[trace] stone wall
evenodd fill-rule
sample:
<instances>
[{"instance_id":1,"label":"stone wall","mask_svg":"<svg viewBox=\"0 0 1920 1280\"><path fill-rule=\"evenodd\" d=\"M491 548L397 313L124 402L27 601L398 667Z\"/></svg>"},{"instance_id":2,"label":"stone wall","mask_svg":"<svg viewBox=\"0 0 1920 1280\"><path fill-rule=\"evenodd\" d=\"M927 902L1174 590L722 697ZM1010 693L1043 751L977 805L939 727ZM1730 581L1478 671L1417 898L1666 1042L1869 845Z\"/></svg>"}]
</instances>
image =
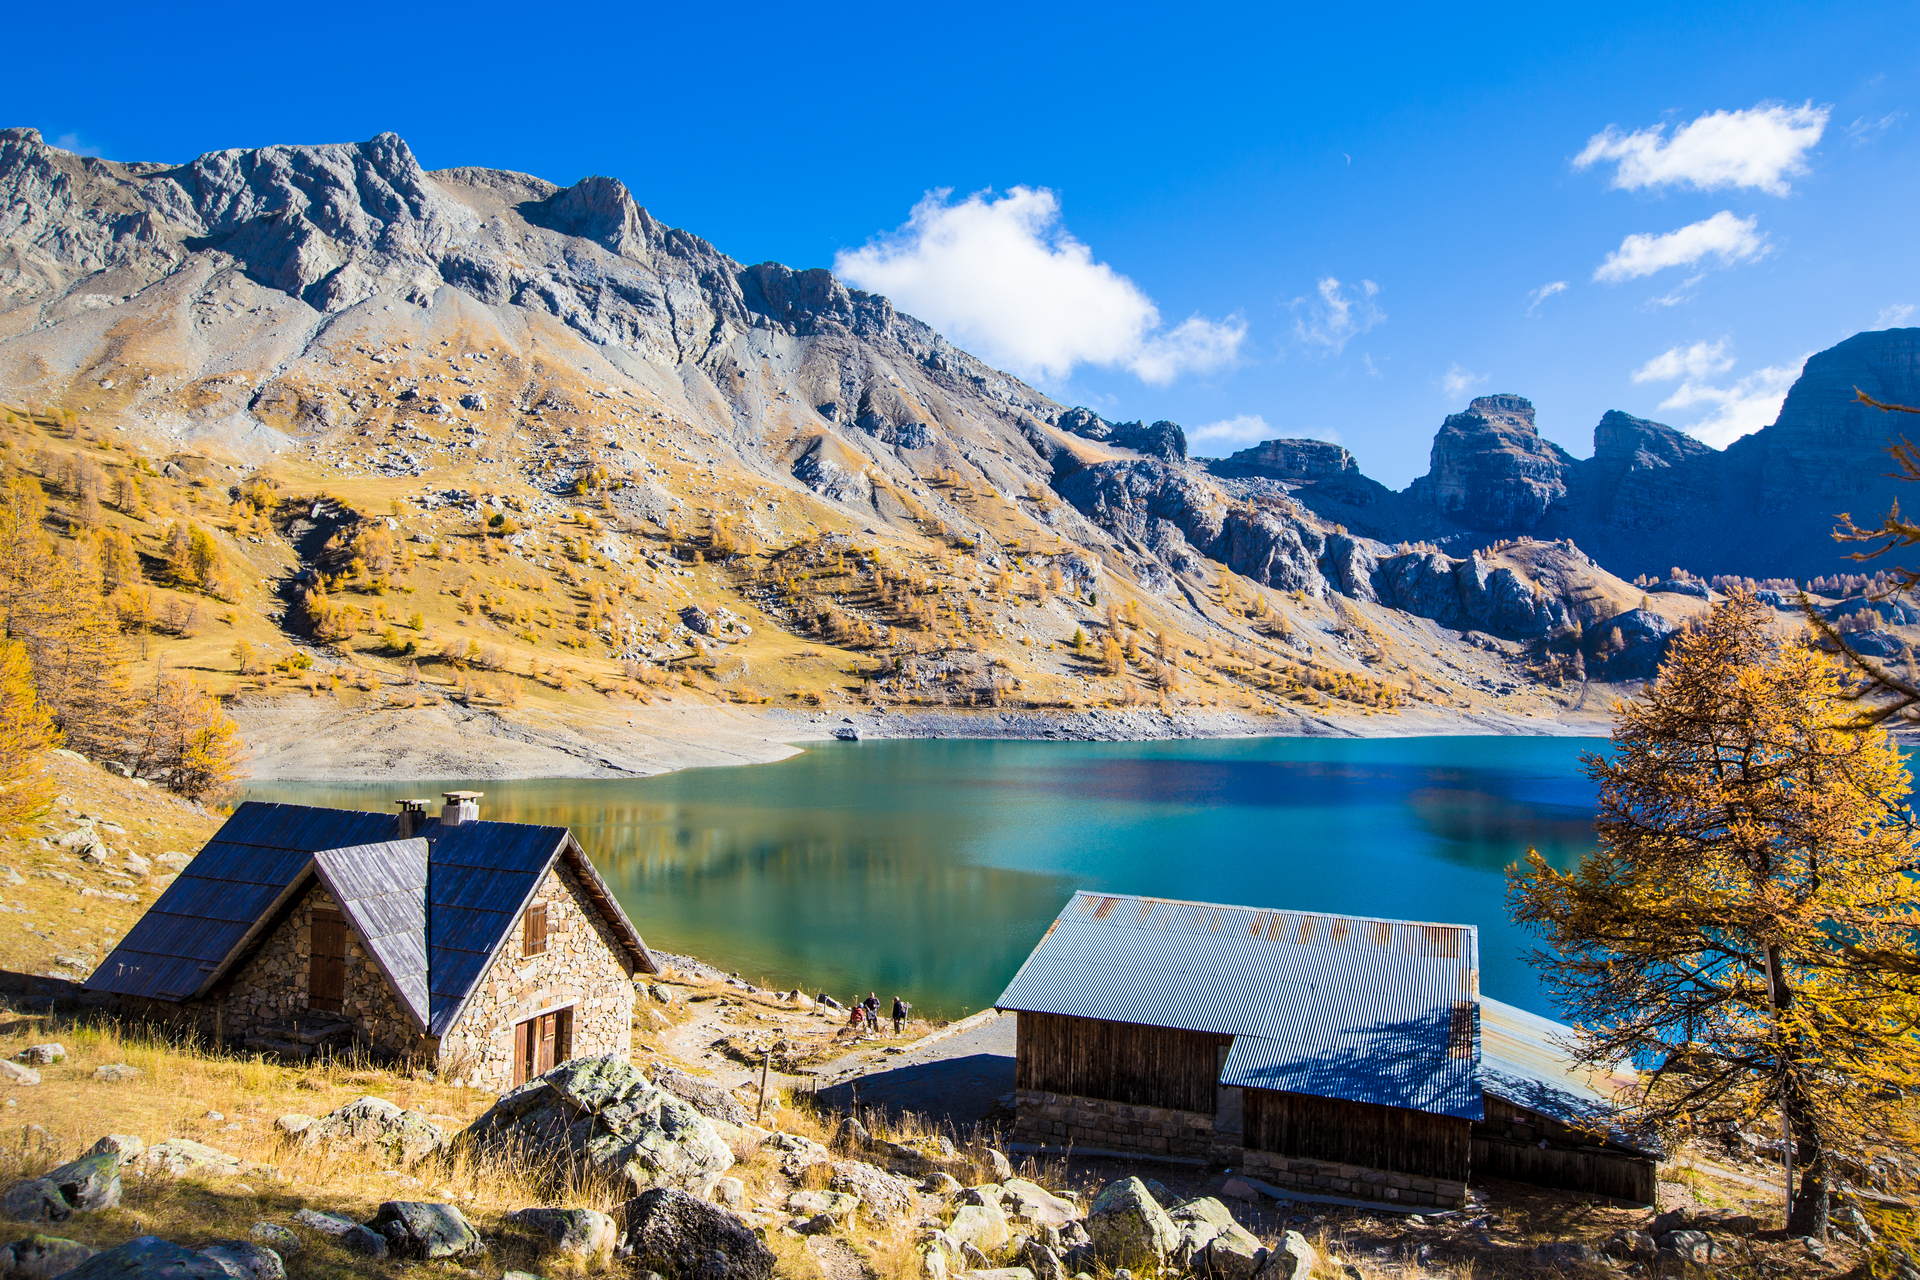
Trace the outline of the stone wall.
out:
<instances>
[{"instance_id":1,"label":"stone wall","mask_svg":"<svg viewBox=\"0 0 1920 1280\"><path fill-rule=\"evenodd\" d=\"M1074 1095L1017 1089L1014 1140L1052 1146L1091 1147L1180 1158L1210 1159L1215 1149L1214 1116L1207 1114L1159 1107L1125 1104Z\"/></svg>"},{"instance_id":2,"label":"stone wall","mask_svg":"<svg viewBox=\"0 0 1920 1280\"><path fill-rule=\"evenodd\" d=\"M315 909L340 913L338 903L317 879L299 895L293 906L246 959L204 999L179 1005L173 1019L190 1023L207 1039L223 1038L229 1044L257 1037L279 1039L297 1022L306 1027L345 1021L353 1026L353 1043L382 1056L428 1060L433 1056L431 1043L413 1022L352 925L348 923L342 1010L338 1013L312 1009L308 1003L312 924Z\"/></svg>"},{"instance_id":3,"label":"stone wall","mask_svg":"<svg viewBox=\"0 0 1920 1280\"><path fill-rule=\"evenodd\" d=\"M1461 1182L1394 1173L1357 1166L1294 1158L1241 1147L1239 1134L1216 1134L1213 1115L1022 1089L1016 1091L1014 1141L1046 1146L1106 1149L1178 1159L1196 1159L1229 1166L1279 1188L1359 1200L1452 1208L1465 1204L1466 1186Z\"/></svg>"},{"instance_id":4,"label":"stone wall","mask_svg":"<svg viewBox=\"0 0 1920 1280\"><path fill-rule=\"evenodd\" d=\"M632 959L584 893L577 875L563 863L555 863L530 901L547 907L547 950L540 956L522 957L524 920L517 922L487 972L483 974L458 1021L443 1037L438 1053L442 1069L470 1086L505 1091L512 1081L513 1027L528 1018L568 1006L572 1008L571 1057L631 1053L634 996Z\"/></svg>"}]
</instances>

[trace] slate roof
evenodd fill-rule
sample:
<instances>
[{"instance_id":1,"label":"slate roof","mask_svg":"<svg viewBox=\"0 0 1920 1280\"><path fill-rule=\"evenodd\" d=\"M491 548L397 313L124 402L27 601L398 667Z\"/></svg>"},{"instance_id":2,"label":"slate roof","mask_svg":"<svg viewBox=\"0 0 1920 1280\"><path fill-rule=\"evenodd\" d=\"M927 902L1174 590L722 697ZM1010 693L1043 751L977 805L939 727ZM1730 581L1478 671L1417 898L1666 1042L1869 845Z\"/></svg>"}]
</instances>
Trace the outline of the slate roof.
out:
<instances>
[{"instance_id":1,"label":"slate roof","mask_svg":"<svg viewBox=\"0 0 1920 1280\"><path fill-rule=\"evenodd\" d=\"M1480 1120L1484 1107L1475 1074L1477 1047L1468 1022L1464 1039L1456 1031L1457 1005L1469 1019L1478 991L1477 931L1473 926L1397 921L1083 892L1075 894L998 1000L999 1008L1234 1035L1221 1083L1283 1090Z\"/></svg>"},{"instance_id":2,"label":"slate roof","mask_svg":"<svg viewBox=\"0 0 1920 1280\"><path fill-rule=\"evenodd\" d=\"M313 875L325 883L416 1021L432 1035L443 1035L453 1024L547 870L563 857L639 969L658 971L650 952L566 827L482 821L446 826L429 817L409 840L398 839L398 815L246 801L187 866L86 982L87 989L177 1002L204 995L246 952Z\"/></svg>"}]
</instances>

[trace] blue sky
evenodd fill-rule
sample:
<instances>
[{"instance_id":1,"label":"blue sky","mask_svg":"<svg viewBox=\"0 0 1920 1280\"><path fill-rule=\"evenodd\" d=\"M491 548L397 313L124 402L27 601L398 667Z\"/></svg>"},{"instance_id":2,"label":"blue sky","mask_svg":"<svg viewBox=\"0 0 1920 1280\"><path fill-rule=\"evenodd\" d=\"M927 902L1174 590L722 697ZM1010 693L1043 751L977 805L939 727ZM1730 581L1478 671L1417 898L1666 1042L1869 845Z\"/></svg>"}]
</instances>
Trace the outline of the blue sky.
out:
<instances>
[{"instance_id":1,"label":"blue sky","mask_svg":"<svg viewBox=\"0 0 1920 1280\"><path fill-rule=\"evenodd\" d=\"M197 8L190 23L138 6L90 9L86 33L45 5L11 19L15 47L37 49L33 69L0 84L0 118L116 159L183 160L208 149L403 134L427 167L487 164L569 182L592 172L620 177L650 210L743 260L835 265L1062 399L1120 418L1176 419L1216 454L1268 435L1317 435L1346 443L1368 473L1397 487L1424 471L1433 430L1473 395L1505 390L1533 398L1544 433L1585 457L1598 416L1613 407L1696 430L1717 443L1765 421L1805 356L1861 330L1919 318L1920 5L1735 5L1441 7L894 6L571 7L544 15L529 6Z\"/></svg>"}]
</instances>

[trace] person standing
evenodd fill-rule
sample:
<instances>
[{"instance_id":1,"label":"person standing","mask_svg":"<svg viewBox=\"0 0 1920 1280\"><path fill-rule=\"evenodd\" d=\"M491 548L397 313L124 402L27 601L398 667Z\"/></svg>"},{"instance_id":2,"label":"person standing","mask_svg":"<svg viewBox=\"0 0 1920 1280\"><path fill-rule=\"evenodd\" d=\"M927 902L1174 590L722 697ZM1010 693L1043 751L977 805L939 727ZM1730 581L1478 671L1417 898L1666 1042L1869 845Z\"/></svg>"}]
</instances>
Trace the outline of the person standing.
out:
<instances>
[{"instance_id":1,"label":"person standing","mask_svg":"<svg viewBox=\"0 0 1920 1280\"><path fill-rule=\"evenodd\" d=\"M878 1034L878 1004L877 993L871 992L862 1005L866 1012L869 1029Z\"/></svg>"},{"instance_id":2,"label":"person standing","mask_svg":"<svg viewBox=\"0 0 1920 1280\"><path fill-rule=\"evenodd\" d=\"M911 1006L897 995L893 997L891 1013L895 1036L901 1035L906 1021L910 1013Z\"/></svg>"}]
</instances>

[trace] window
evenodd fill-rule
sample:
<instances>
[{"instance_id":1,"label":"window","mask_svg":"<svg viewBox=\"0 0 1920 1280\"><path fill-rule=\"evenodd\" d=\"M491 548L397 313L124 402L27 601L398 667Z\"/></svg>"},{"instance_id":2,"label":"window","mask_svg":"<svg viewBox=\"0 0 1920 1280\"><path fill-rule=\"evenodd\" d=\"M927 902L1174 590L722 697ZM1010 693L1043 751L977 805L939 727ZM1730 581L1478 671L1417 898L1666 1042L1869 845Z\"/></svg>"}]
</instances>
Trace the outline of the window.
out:
<instances>
[{"instance_id":1,"label":"window","mask_svg":"<svg viewBox=\"0 0 1920 1280\"><path fill-rule=\"evenodd\" d=\"M518 1086L571 1058L571 1007L554 1011L516 1024L514 1031L514 1058L513 1085Z\"/></svg>"},{"instance_id":2,"label":"window","mask_svg":"<svg viewBox=\"0 0 1920 1280\"><path fill-rule=\"evenodd\" d=\"M315 909L311 924L309 992L309 1006L316 1010L339 1013L343 1007L345 979L346 927L343 917L336 912Z\"/></svg>"},{"instance_id":3,"label":"window","mask_svg":"<svg viewBox=\"0 0 1920 1280\"><path fill-rule=\"evenodd\" d=\"M523 920L523 957L544 954L547 948L547 908L545 903L534 903L526 909Z\"/></svg>"}]
</instances>

